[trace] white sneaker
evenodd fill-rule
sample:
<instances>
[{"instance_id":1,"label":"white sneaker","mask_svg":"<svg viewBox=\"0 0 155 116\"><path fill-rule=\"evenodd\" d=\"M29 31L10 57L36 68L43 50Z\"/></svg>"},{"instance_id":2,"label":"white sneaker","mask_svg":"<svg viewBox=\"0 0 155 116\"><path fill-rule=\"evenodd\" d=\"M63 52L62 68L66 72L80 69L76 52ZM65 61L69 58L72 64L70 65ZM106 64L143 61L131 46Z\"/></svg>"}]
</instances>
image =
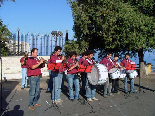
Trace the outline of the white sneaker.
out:
<instances>
[{"instance_id":1,"label":"white sneaker","mask_svg":"<svg viewBox=\"0 0 155 116\"><path fill-rule=\"evenodd\" d=\"M92 100L95 100L97 101L100 100L94 97Z\"/></svg>"},{"instance_id":2,"label":"white sneaker","mask_svg":"<svg viewBox=\"0 0 155 116\"><path fill-rule=\"evenodd\" d=\"M89 98L90 99L86 99L90 102L94 101L93 100Z\"/></svg>"},{"instance_id":3,"label":"white sneaker","mask_svg":"<svg viewBox=\"0 0 155 116\"><path fill-rule=\"evenodd\" d=\"M55 102L63 102L63 100L58 100Z\"/></svg>"}]
</instances>

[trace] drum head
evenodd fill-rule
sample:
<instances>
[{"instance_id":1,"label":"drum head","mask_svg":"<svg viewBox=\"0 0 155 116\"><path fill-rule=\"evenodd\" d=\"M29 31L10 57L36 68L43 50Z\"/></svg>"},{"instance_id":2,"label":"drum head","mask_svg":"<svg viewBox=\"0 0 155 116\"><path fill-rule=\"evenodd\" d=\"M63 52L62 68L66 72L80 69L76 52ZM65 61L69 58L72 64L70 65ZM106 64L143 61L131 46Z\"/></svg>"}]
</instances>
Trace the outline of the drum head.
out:
<instances>
[{"instance_id":1,"label":"drum head","mask_svg":"<svg viewBox=\"0 0 155 116\"><path fill-rule=\"evenodd\" d=\"M113 73L117 71L119 69L115 68L113 68L109 70L109 73Z\"/></svg>"},{"instance_id":2,"label":"drum head","mask_svg":"<svg viewBox=\"0 0 155 116\"><path fill-rule=\"evenodd\" d=\"M99 73L98 69L96 65L93 65L93 67L91 73L87 73L87 75L89 82L93 85L97 85L99 80L98 76L99 78Z\"/></svg>"}]
</instances>

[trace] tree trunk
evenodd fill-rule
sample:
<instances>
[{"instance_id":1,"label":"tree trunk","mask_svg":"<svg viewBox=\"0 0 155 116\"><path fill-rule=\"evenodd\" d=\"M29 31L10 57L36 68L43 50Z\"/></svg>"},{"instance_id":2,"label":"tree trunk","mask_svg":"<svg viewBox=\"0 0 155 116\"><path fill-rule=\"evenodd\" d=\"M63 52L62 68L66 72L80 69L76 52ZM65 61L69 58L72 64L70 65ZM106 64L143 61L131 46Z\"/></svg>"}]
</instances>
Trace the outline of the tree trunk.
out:
<instances>
[{"instance_id":1,"label":"tree trunk","mask_svg":"<svg viewBox=\"0 0 155 116\"><path fill-rule=\"evenodd\" d=\"M139 59L140 72L139 75L140 73L140 78L147 76L146 75L146 73L144 61L144 56L143 49L139 49L138 53Z\"/></svg>"}]
</instances>

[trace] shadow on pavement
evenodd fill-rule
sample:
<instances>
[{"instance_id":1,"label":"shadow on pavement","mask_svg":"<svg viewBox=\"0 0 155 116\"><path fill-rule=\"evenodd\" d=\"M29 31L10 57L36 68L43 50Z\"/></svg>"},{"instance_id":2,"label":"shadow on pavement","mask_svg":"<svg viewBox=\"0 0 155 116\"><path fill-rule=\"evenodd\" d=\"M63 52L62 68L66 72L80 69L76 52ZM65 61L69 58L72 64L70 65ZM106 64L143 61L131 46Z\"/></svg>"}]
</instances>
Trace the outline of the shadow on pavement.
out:
<instances>
[{"instance_id":1,"label":"shadow on pavement","mask_svg":"<svg viewBox=\"0 0 155 116\"><path fill-rule=\"evenodd\" d=\"M6 109L9 104L10 101L11 103L11 101L16 93L17 90L15 90L15 92L9 101L7 102L6 99L17 85L19 84L19 81L14 80L10 80L10 81L3 82L2 85L2 108L1 106L0 104L0 110L2 109L2 111L0 111L0 113L1 116L2 114ZM1 89L0 91L0 99L1 97ZM1 104L1 100L0 103Z\"/></svg>"},{"instance_id":2,"label":"shadow on pavement","mask_svg":"<svg viewBox=\"0 0 155 116\"><path fill-rule=\"evenodd\" d=\"M20 105L15 105L13 110L6 112L1 116L24 116L24 111L22 110L20 110Z\"/></svg>"}]
</instances>

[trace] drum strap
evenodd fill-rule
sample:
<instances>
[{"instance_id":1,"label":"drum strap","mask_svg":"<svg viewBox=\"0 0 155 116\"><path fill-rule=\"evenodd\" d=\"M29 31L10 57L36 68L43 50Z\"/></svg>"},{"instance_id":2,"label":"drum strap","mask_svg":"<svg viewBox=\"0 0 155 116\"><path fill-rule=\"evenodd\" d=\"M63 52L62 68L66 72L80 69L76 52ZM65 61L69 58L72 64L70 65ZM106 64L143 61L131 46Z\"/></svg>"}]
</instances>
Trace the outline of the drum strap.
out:
<instances>
[{"instance_id":1,"label":"drum strap","mask_svg":"<svg viewBox=\"0 0 155 116\"><path fill-rule=\"evenodd\" d=\"M93 64L90 60L86 59L88 62L88 63Z\"/></svg>"},{"instance_id":2,"label":"drum strap","mask_svg":"<svg viewBox=\"0 0 155 116\"><path fill-rule=\"evenodd\" d=\"M123 67L119 64L121 63L116 62L116 65L117 63L119 67Z\"/></svg>"},{"instance_id":3,"label":"drum strap","mask_svg":"<svg viewBox=\"0 0 155 116\"><path fill-rule=\"evenodd\" d=\"M110 62L114 65L114 64L111 58L109 58Z\"/></svg>"}]
</instances>

